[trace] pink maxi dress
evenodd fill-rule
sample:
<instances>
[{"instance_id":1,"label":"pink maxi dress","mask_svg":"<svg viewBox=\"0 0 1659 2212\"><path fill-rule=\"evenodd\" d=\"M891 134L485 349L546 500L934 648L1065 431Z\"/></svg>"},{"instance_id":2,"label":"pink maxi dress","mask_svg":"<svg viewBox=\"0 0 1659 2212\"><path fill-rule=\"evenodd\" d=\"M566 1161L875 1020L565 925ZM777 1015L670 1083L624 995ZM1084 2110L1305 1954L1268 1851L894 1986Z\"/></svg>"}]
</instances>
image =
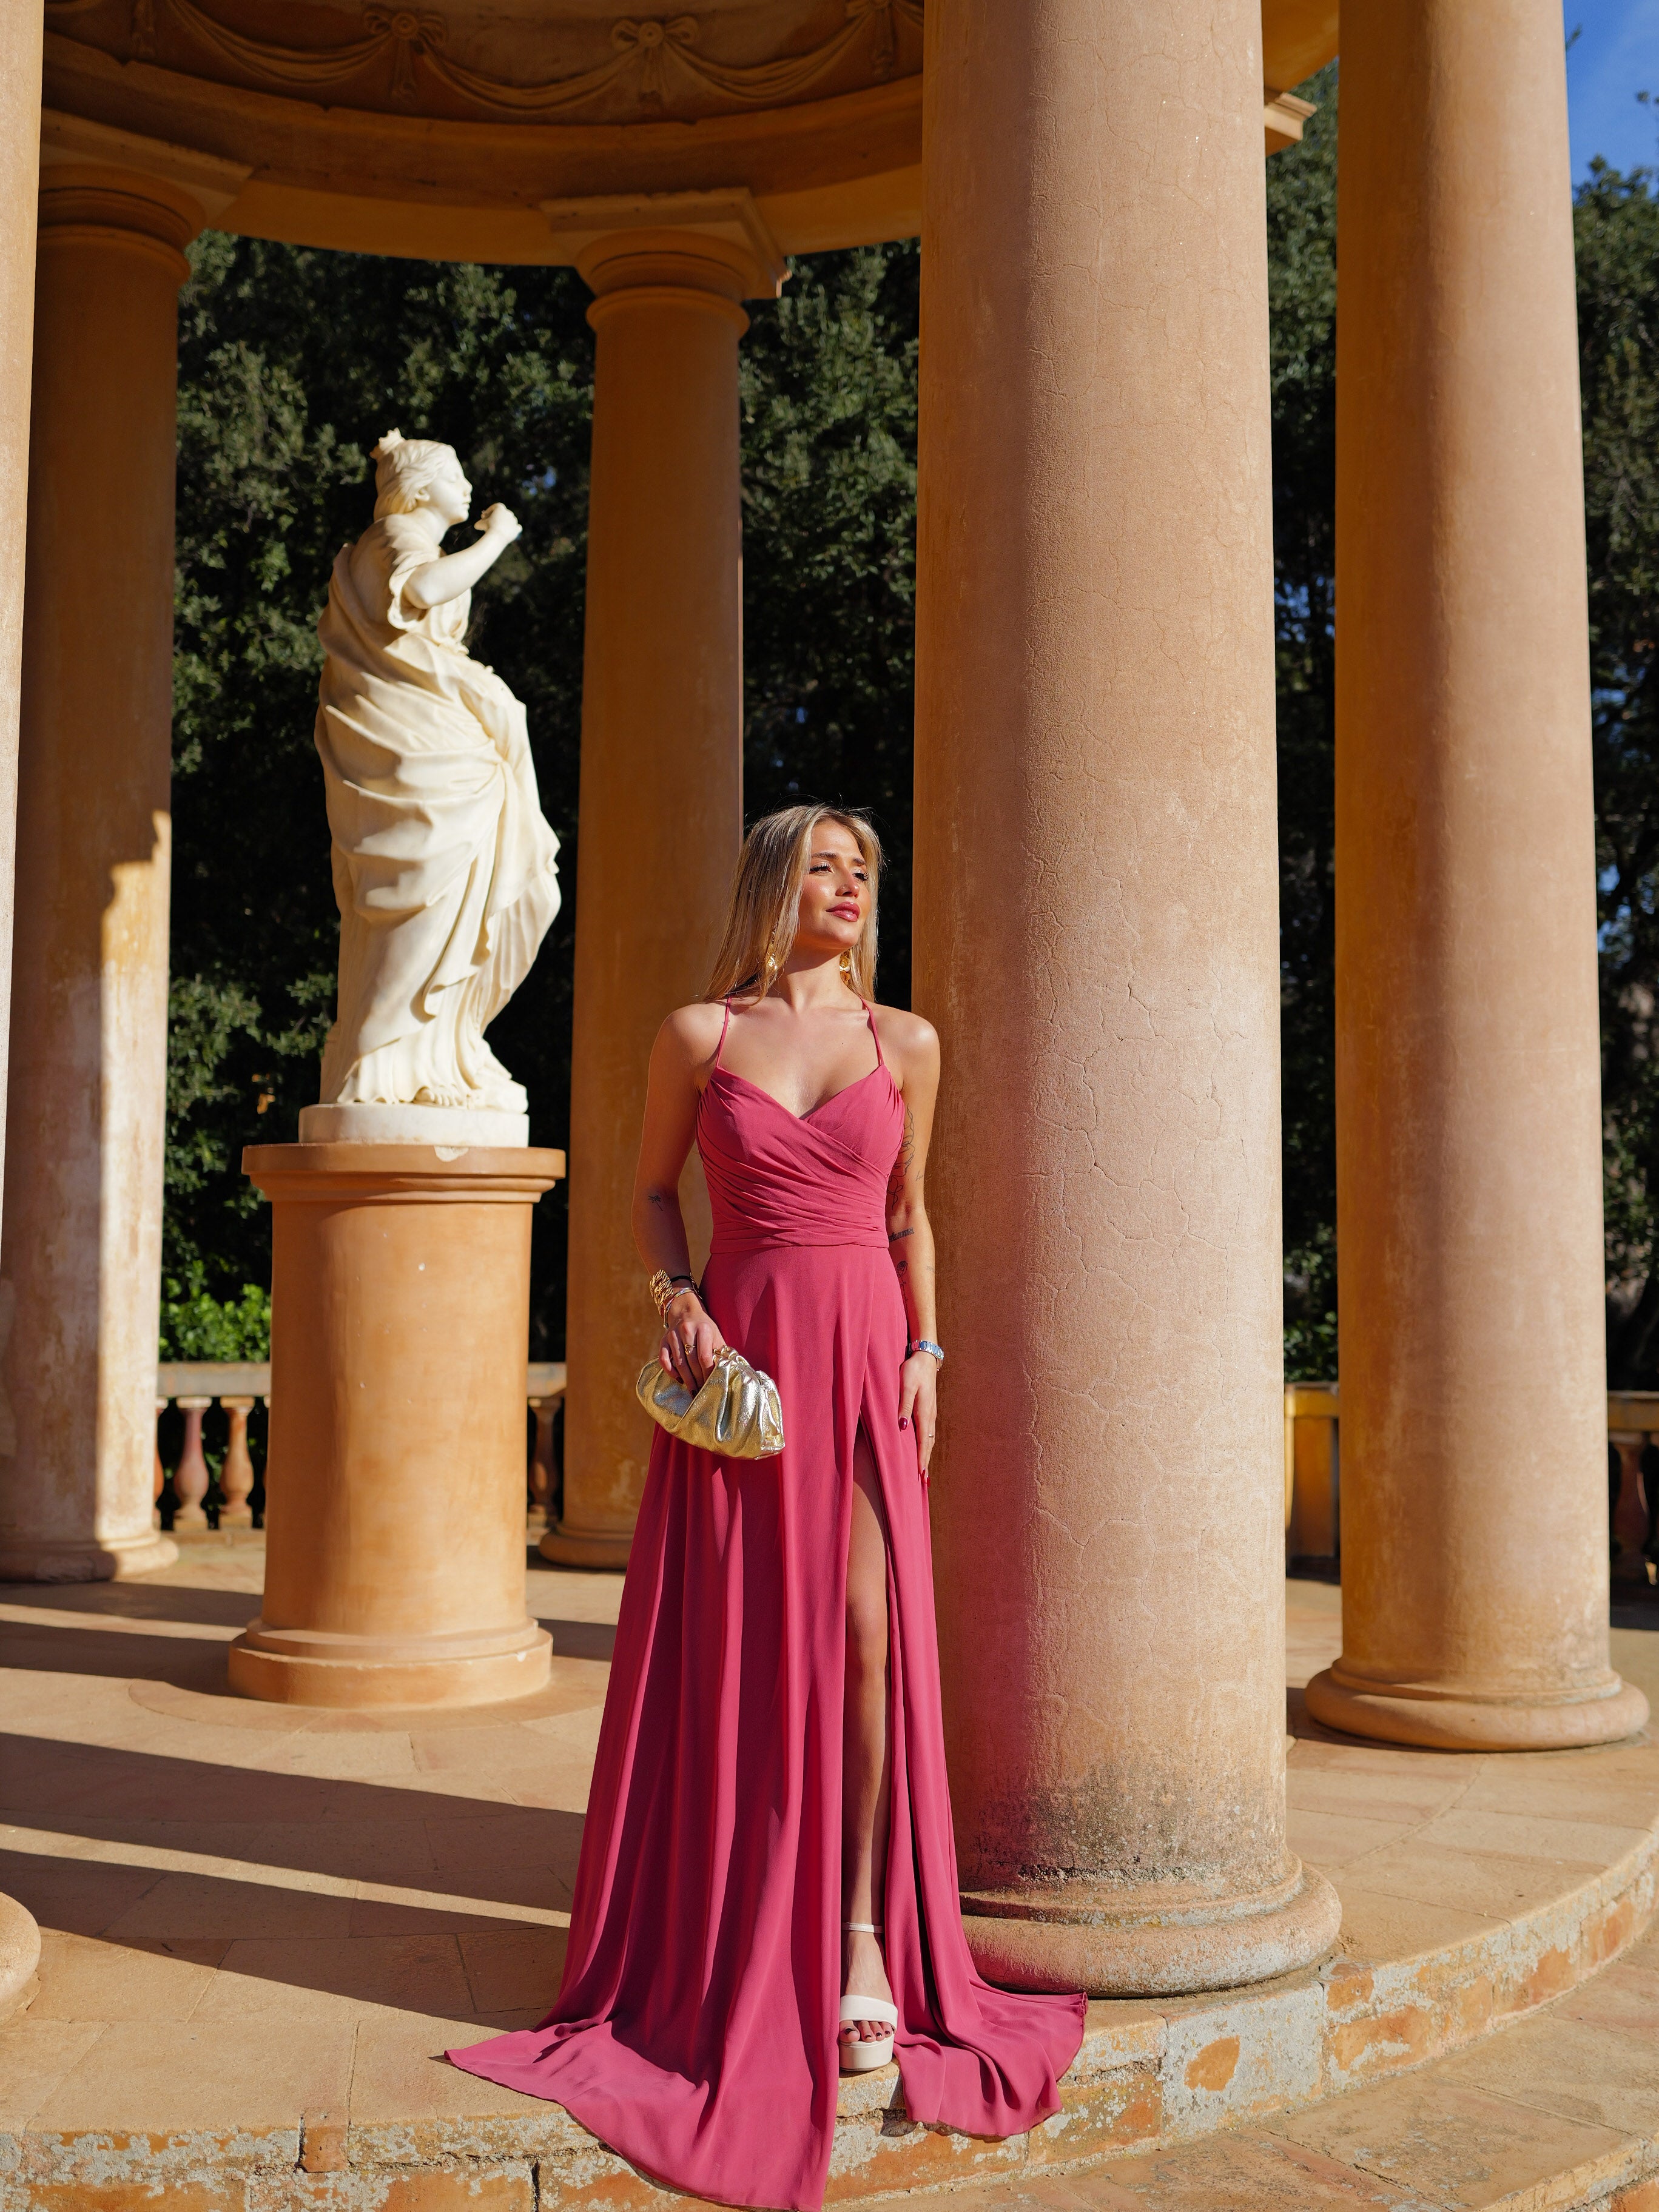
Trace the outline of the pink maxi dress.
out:
<instances>
[{"instance_id":1,"label":"pink maxi dress","mask_svg":"<svg viewBox=\"0 0 1659 2212\"><path fill-rule=\"evenodd\" d=\"M557 2001L542 2024L447 2054L457 2065L519 2091L554 2100L653 2180L725 2203L812 2212L823 2203L836 2109L842 1947L841 1846L845 1589L856 1433L863 1427L878 1470L888 1531L891 1814L881 1941L900 2022L895 2036L906 2108L914 2119L993 2138L1023 2131L1059 2109L1058 2082L1082 2042L1084 1997L1005 1992L975 1972L963 1929L942 1727L927 1510L913 1432L896 1425L907 1322L886 1237L885 1194L903 1132L903 1107L871 1020L878 1065L804 1117L721 1065L725 1033L696 1124L715 1224L705 1299L725 1338L779 1383L787 1443L777 1457L727 1461L657 1434L627 1571Z\"/></svg>"}]
</instances>

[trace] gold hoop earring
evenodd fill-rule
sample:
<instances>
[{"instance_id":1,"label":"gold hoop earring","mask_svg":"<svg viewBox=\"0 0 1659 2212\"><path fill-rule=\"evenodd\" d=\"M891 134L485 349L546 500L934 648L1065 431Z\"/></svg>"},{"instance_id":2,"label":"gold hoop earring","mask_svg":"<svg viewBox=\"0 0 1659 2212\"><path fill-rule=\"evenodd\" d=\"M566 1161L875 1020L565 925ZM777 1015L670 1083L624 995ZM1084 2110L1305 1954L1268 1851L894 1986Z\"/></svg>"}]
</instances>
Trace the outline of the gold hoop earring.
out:
<instances>
[{"instance_id":1,"label":"gold hoop earring","mask_svg":"<svg viewBox=\"0 0 1659 2212\"><path fill-rule=\"evenodd\" d=\"M770 985L777 971L780 963L775 952L769 951L766 956L763 991L769 990Z\"/></svg>"}]
</instances>

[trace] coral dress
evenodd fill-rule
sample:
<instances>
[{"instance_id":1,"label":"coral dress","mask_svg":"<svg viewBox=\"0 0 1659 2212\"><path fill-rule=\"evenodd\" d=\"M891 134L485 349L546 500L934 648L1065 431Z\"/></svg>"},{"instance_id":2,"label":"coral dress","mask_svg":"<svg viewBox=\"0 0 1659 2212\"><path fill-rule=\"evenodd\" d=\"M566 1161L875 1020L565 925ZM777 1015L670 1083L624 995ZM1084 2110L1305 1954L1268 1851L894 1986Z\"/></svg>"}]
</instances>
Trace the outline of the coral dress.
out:
<instances>
[{"instance_id":1,"label":"coral dress","mask_svg":"<svg viewBox=\"0 0 1659 2212\"><path fill-rule=\"evenodd\" d=\"M877 1066L802 1117L715 1059L696 1127L714 1214L705 1303L726 1339L779 1383L787 1449L768 1460L727 1461L657 1433L625 1582L557 2002L541 2025L448 2053L457 2065L519 2091L555 2100L652 2179L736 2206L817 2209L823 2199L836 2109L842 1948L841 1848L845 1589L856 1434L863 1427L878 1471L888 1532L891 1807L882 1945L899 2019L895 2049L910 2117L992 2137L1023 2131L1059 2108L1056 2083L1081 2045L1084 1997L1006 1993L975 1972L963 1929L943 1739L926 1488L918 1474L914 1432L896 1425L907 1322L885 1231L885 1194L903 1132L903 1107L870 1019Z\"/></svg>"}]
</instances>

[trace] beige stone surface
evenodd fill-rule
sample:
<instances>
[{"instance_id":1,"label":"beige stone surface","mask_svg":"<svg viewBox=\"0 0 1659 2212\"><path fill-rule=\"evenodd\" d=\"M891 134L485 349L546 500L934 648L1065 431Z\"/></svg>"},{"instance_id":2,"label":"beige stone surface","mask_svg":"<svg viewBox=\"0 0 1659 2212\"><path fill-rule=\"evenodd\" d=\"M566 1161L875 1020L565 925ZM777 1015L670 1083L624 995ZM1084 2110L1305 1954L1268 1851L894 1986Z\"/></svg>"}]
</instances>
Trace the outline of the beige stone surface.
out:
<instances>
[{"instance_id":1,"label":"beige stone surface","mask_svg":"<svg viewBox=\"0 0 1659 2212\"><path fill-rule=\"evenodd\" d=\"M181 1936L143 1946L129 1946L49 1930L43 1940L41 1992L29 2008L31 2019L102 2023L125 2021L186 2021L197 2011L230 1946L225 1938Z\"/></svg>"},{"instance_id":2,"label":"beige stone surface","mask_svg":"<svg viewBox=\"0 0 1659 2212\"><path fill-rule=\"evenodd\" d=\"M33 2125L47 2130L171 2130L225 2126L228 2118L226 2084L234 2082L234 2125L282 2124L308 2107L345 2105L351 2087L355 2025L309 2022L301 2035L282 2020L255 2015L232 2022L118 2021L106 2027L47 2094L33 2116Z\"/></svg>"},{"instance_id":3,"label":"beige stone surface","mask_svg":"<svg viewBox=\"0 0 1659 2212\"><path fill-rule=\"evenodd\" d=\"M317 2212L310 2199L282 2196L302 2110L339 2113L356 2173L434 2187L534 2158L544 2212L649 2212L662 2201L561 2113L447 2067L444 2047L538 2020L556 1988L586 1785L619 1577L535 1568L524 1583L530 1613L580 1652L556 1659L548 1698L471 1716L264 1711L278 1726L241 1727L216 1716L251 1711L203 1673L257 1601L258 1545L199 1552L143 1583L0 1593L0 1882L29 1903L47 1931L40 1997L0 2038L0 2123L17 2130L32 2190L23 2211L82 2212L95 2135L132 2130L96 2169L100 2186L149 2187L166 2170L218 2188L234 2140L275 2194L234 2203L231 2212ZM1258 2205L1419 2208L1502 2203L1522 2187L1525 2211L1596 2202L1659 2164L1659 1935L1640 1934L1652 1872L1629 1874L1628 1826L1583 1814L1659 1805L1659 1749L1649 1744L1510 1761L1341 1743L1319 1730L1291 1747L1291 1799L1304 1778L1336 1832L1404 1827L1406 1838L1328 1865L1344 1901L1341 1952L1320 1971L1212 1997L1095 2002L1061 2116L1020 2142L994 2146L913 2127L892 2109L893 2069L845 2094L834 2186L842 2196L965 2183L956 2212L977 2204L1250 2212ZM1379 1888L1438 1830L1436 1865L1459 1866L1484 1911ZM1291 1586L1304 1647L1340 1635L1335 1607ZM1516 1867L1547 1892L1534 1910L1506 1902ZM327 1753L326 1774L295 1764L303 1752ZM1559 1857L1564 1835L1601 1861ZM1510 1812L1502 1777L1529 1781Z\"/></svg>"},{"instance_id":4,"label":"beige stone surface","mask_svg":"<svg viewBox=\"0 0 1659 2212\"><path fill-rule=\"evenodd\" d=\"M1620 2151L1621 2136L1613 2129L1559 2118L1516 2100L1445 2083L1436 2074L1355 2093L1279 2123L1274 2133L1404 2189L1434 2207L1484 2207L1504 2202L1575 2168L1595 2169Z\"/></svg>"},{"instance_id":5,"label":"beige stone surface","mask_svg":"<svg viewBox=\"0 0 1659 2212\"><path fill-rule=\"evenodd\" d=\"M61 2021L46 2014L37 2019L27 2014L8 2025L0 2040L0 2126L16 2130L27 2125L45 2100L103 2032L102 2024Z\"/></svg>"}]
</instances>

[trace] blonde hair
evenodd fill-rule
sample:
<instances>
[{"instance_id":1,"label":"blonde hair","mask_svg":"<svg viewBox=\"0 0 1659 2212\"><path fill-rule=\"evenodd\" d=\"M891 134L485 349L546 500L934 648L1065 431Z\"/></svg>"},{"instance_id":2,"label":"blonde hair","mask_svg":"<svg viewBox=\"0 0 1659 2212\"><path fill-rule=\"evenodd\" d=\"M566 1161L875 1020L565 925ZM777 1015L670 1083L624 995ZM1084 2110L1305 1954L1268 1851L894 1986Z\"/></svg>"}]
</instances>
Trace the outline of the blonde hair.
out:
<instances>
[{"instance_id":1,"label":"blonde hair","mask_svg":"<svg viewBox=\"0 0 1659 2212\"><path fill-rule=\"evenodd\" d=\"M826 821L844 826L856 840L869 878L870 905L861 933L850 955L853 988L866 1000L873 1000L877 957L877 908L881 848L874 830L862 815L825 805L806 804L783 810L759 819L747 834L738 864L724 930L704 995L708 1000L724 1000L750 984L763 998L793 944L798 925L800 895L810 862L813 835Z\"/></svg>"},{"instance_id":2,"label":"blonde hair","mask_svg":"<svg viewBox=\"0 0 1659 2212\"><path fill-rule=\"evenodd\" d=\"M377 463L374 520L414 511L421 503L423 495L451 462L460 466L454 447L427 439L405 440L395 428L385 434L370 453Z\"/></svg>"}]
</instances>

